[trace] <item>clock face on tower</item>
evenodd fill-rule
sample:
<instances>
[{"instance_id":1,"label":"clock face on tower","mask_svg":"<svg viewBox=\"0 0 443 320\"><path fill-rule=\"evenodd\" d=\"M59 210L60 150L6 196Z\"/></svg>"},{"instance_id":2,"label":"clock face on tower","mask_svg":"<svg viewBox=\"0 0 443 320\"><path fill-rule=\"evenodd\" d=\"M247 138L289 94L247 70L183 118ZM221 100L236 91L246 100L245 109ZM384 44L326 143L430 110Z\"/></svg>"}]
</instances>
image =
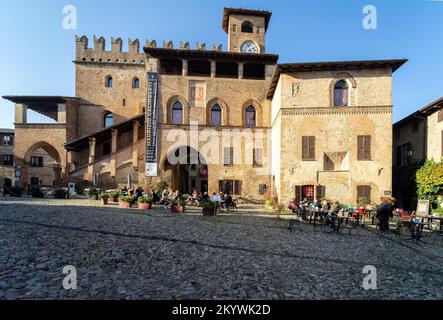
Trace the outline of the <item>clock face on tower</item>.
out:
<instances>
[{"instance_id":1,"label":"clock face on tower","mask_svg":"<svg viewBox=\"0 0 443 320\"><path fill-rule=\"evenodd\" d=\"M246 41L242 44L241 48L241 52L244 53L259 53L259 50L257 46L254 42L250 41Z\"/></svg>"}]
</instances>

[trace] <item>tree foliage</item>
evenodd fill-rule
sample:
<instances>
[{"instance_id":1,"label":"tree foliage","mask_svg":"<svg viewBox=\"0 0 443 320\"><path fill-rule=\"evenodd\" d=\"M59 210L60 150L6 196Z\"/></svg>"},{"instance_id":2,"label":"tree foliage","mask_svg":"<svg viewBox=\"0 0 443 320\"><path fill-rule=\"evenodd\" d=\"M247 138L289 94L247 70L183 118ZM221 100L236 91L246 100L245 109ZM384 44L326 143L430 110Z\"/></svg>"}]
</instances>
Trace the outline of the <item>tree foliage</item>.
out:
<instances>
[{"instance_id":1,"label":"tree foliage","mask_svg":"<svg viewBox=\"0 0 443 320\"><path fill-rule=\"evenodd\" d=\"M433 160L427 160L424 164L417 172L416 176L417 188L417 193L420 199L425 199L430 200L436 204L438 196L443 193L443 162L437 163Z\"/></svg>"}]
</instances>

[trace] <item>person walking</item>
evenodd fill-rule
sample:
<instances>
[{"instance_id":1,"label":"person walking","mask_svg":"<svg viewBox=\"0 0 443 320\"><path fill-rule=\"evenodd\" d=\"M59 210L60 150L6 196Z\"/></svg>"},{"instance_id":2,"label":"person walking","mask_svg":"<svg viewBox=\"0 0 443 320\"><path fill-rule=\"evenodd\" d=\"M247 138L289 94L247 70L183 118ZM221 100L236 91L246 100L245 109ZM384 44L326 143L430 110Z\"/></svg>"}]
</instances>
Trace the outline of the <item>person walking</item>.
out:
<instances>
[{"instance_id":1,"label":"person walking","mask_svg":"<svg viewBox=\"0 0 443 320\"><path fill-rule=\"evenodd\" d=\"M377 215L376 215L380 223L380 229L383 233L389 231L389 219L394 216L393 215L394 207L396 201L395 198L390 198L389 200L385 200L380 206L377 210Z\"/></svg>"}]
</instances>

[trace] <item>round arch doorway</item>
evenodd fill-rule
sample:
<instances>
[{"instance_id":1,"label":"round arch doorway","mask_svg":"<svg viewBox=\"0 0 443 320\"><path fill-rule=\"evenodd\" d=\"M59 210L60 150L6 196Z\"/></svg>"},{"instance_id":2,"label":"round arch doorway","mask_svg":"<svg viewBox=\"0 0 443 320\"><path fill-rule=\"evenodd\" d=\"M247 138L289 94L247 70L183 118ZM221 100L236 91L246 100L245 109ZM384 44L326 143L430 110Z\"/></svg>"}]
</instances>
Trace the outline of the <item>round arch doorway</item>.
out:
<instances>
[{"instance_id":1,"label":"round arch doorway","mask_svg":"<svg viewBox=\"0 0 443 320\"><path fill-rule=\"evenodd\" d=\"M59 151L52 145L44 141L33 144L26 152L24 158L25 166L21 169L25 170L24 175L26 184L40 186L47 186L52 187L61 186L62 182L62 174L63 170L62 165L62 160Z\"/></svg>"},{"instance_id":2,"label":"round arch doorway","mask_svg":"<svg viewBox=\"0 0 443 320\"><path fill-rule=\"evenodd\" d=\"M164 167L165 175L169 178L172 191L178 190L181 194L191 194L194 190L203 193L208 191L208 167L206 161L200 153L191 147L180 147L168 154L164 162Z\"/></svg>"}]
</instances>

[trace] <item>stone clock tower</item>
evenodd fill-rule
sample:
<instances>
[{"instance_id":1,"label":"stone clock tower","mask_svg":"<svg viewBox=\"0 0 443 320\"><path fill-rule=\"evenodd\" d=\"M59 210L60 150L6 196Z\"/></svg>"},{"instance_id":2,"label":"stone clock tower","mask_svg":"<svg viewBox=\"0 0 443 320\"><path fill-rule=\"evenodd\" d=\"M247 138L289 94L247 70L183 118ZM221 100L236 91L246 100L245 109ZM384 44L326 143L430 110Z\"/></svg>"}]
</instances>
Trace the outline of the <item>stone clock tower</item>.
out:
<instances>
[{"instance_id":1,"label":"stone clock tower","mask_svg":"<svg viewBox=\"0 0 443 320\"><path fill-rule=\"evenodd\" d=\"M251 10L245 9L225 8L222 24L224 31L228 33L228 51L233 52L256 53L261 54L265 53L265 36L272 13L268 11Z\"/></svg>"}]
</instances>

